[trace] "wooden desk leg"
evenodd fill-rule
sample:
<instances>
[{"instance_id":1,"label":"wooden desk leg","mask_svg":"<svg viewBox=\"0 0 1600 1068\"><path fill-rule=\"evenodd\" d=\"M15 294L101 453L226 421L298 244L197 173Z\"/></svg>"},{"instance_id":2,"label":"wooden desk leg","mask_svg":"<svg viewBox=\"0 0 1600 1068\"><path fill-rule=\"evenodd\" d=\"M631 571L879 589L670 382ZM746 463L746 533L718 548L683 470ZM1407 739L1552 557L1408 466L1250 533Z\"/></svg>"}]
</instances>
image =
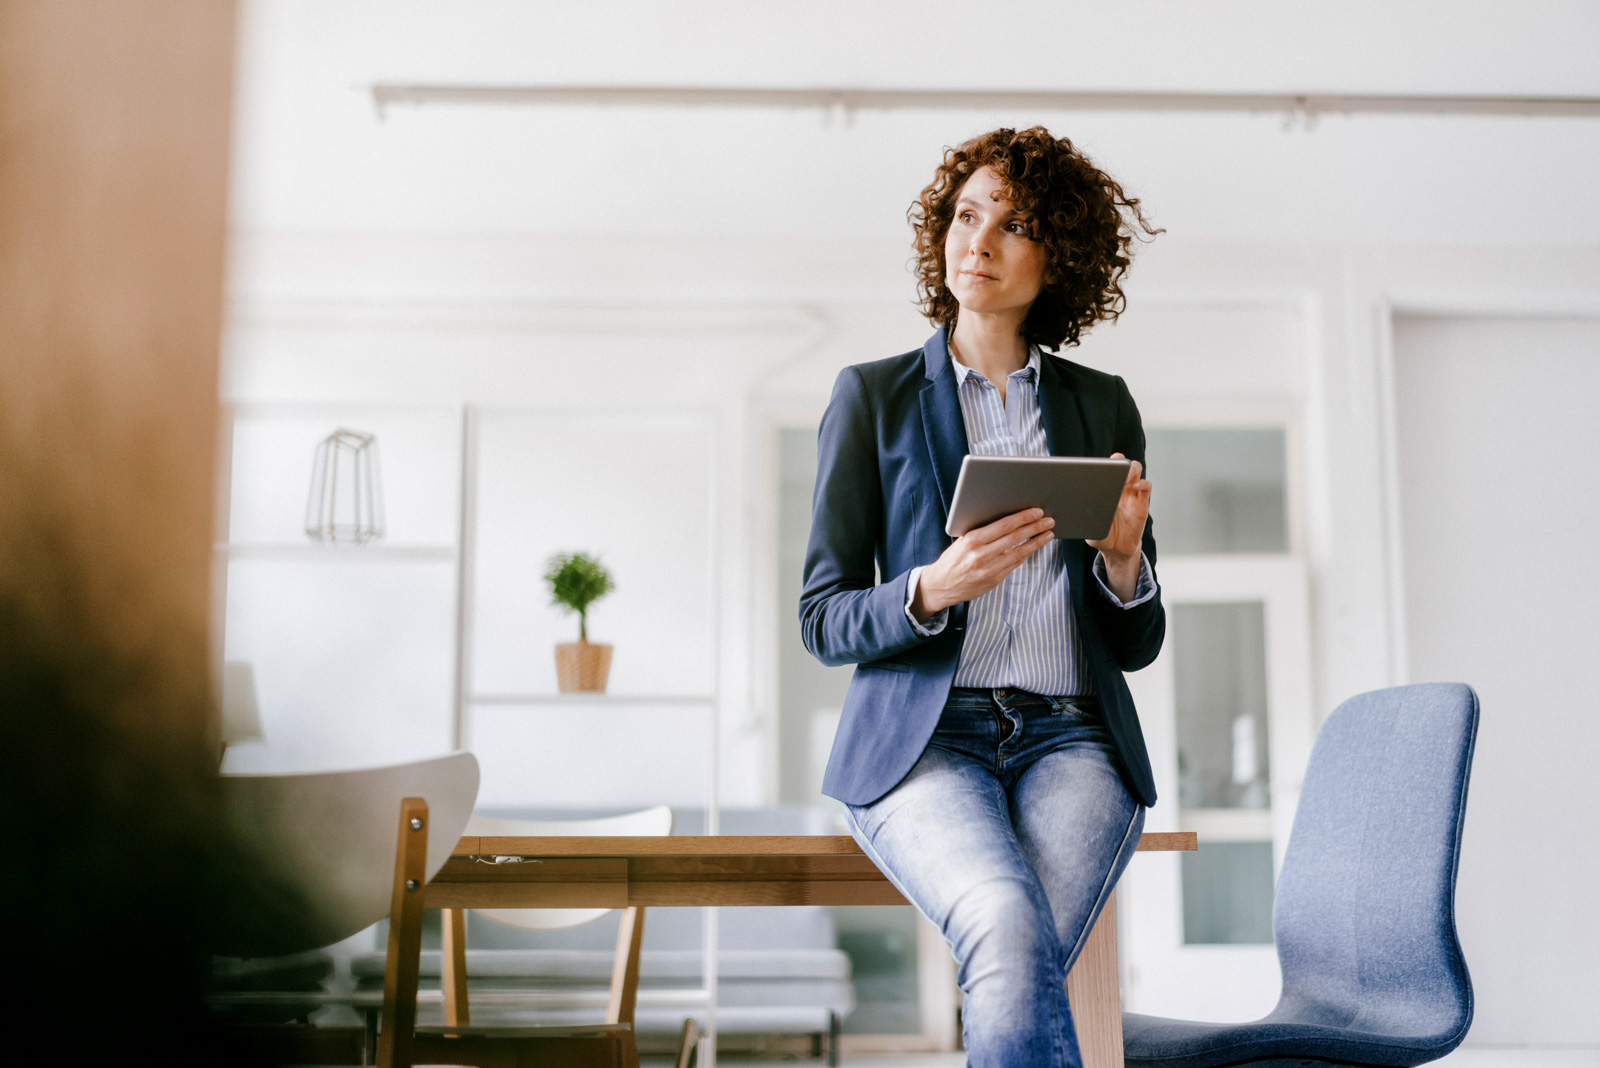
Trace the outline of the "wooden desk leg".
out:
<instances>
[{"instance_id":1,"label":"wooden desk leg","mask_svg":"<svg viewBox=\"0 0 1600 1068\"><path fill-rule=\"evenodd\" d=\"M1124 1060L1117 939L1116 896L1114 891L1102 911L1066 981L1068 995L1076 1028L1084 1068L1123 1068Z\"/></svg>"},{"instance_id":2,"label":"wooden desk leg","mask_svg":"<svg viewBox=\"0 0 1600 1068\"><path fill-rule=\"evenodd\" d=\"M462 909L445 909L441 911L442 929L442 962L441 983L444 995L444 1020L447 1025L464 1026L470 1024L470 1013L467 980L465 914Z\"/></svg>"},{"instance_id":3,"label":"wooden desk leg","mask_svg":"<svg viewBox=\"0 0 1600 1068\"><path fill-rule=\"evenodd\" d=\"M385 971L383 1006L376 1061L379 1068L412 1068L420 957L429 814L426 802L420 798L404 798L401 803Z\"/></svg>"}]
</instances>

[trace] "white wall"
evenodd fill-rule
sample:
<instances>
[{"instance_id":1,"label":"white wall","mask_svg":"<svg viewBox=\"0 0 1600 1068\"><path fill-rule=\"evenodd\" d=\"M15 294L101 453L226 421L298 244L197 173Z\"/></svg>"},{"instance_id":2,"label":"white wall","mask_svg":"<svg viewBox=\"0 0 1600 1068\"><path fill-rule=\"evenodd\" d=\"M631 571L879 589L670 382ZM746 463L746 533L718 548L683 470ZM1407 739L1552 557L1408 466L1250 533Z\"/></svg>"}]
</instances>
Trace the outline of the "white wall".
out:
<instances>
[{"instance_id":1,"label":"white wall","mask_svg":"<svg viewBox=\"0 0 1600 1068\"><path fill-rule=\"evenodd\" d=\"M1483 702L1459 880L1461 938L1480 1001L1473 1034L1480 1041L1516 1042L1533 1033L1551 1044L1600 1044L1600 1015L1593 1011L1600 980L1600 923L1591 904L1600 869L1600 791L1596 790L1595 754L1600 751L1594 661L1600 642L1600 559L1593 550L1593 532L1600 528L1600 420L1600 318L1401 317L1394 337L1408 665L1413 680L1466 680Z\"/></svg>"},{"instance_id":2,"label":"white wall","mask_svg":"<svg viewBox=\"0 0 1600 1068\"><path fill-rule=\"evenodd\" d=\"M380 123L363 88L376 80L617 84L845 85L1559 94L1600 92L1597 9L1585 4L1267 4L1014 5L976 17L953 5L809 5L782 15L748 5L471 6L249 3L243 30L227 397L244 405L423 407L448 414L468 403L506 409L699 413L711 426L709 666L720 704L723 801L756 804L774 796L775 581L770 423L819 410L838 367L915 348L929 331L911 307L904 211L945 145L992 125L1042 121L1080 141L1142 198L1169 232L1139 254L1125 322L1093 333L1077 357L1127 376L1150 422L1282 421L1291 427L1295 545L1311 569L1316 708L1406 678L1398 484L1395 479L1390 315L1393 309L1600 309L1600 120L1327 116L1309 130L1274 115L910 112L827 117L807 111L481 108L395 109ZM495 780L516 792L518 749L551 741L528 715L502 710ZM419 753L448 731L447 697L421 686L397 733ZM511 602L532 654L564 623ZM686 778L703 779L710 739L677 729ZM1533 949L1517 960L1552 983L1590 981ZM584 785L617 799L666 787L633 774ZM1496 1041L1549 1042L1536 1026L1487 1028ZM369 721L355 718L340 744L360 745ZM1556 909L1541 930L1557 933L1572 918ZM601 723L623 752L627 726Z\"/></svg>"}]
</instances>

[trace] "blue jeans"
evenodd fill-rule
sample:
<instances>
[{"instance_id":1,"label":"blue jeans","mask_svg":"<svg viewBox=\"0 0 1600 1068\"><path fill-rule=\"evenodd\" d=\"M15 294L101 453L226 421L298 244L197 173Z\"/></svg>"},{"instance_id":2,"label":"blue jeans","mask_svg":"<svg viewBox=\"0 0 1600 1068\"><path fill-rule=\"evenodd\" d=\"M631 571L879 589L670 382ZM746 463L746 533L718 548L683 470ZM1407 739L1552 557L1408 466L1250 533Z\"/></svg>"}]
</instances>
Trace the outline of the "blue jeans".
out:
<instances>
[{"instance_id":1,"label":"blue jeans","mask_svg":"<svg viewBox=\"0 0 1600 1068\"><path fill-rule=\"evenodd\" d=\"M972 1068L1079 1068L1081 1061L1064 986L1065 976L1138 842L1145 813L1125 787L1114 762L1113 745L1093 700L1046 697L1014 689L953 689L931 741L910 774L883 798L865 806L848 806L853 836L897 887L943 934L953 948L963 997L963 1035Z\"/></svg>"}]
</instances>

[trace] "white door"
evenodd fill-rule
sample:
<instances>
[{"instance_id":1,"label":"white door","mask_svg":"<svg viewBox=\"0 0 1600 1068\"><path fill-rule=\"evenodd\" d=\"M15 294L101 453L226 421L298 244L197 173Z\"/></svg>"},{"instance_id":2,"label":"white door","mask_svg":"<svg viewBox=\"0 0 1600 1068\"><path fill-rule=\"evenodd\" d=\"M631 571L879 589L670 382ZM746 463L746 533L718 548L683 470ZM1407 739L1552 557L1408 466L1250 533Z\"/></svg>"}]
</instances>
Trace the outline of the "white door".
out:
<instances>
[{"instance_id":1,"label":"white door","mask_svg":"<svg viewBox=\"0 0 1600 1068\"><path fill-rule=\"evenodd\" d=\"M1126 1001L1129 1011L1198 1020L1247 1020L1265 1014L1276 1003L1280 982L1270 925L1273 887L1289 832L1314 730L1305 572L1301 562L1291 557L1176 558L1160 568L1169 628L1162 654L1153 665L1129 677L1154 766L1160 800L1147 816L1146 831L1195 830L1202 845L1198 852L1136 854L1119 887Z\"/></svg>"},{"instance_id":2,"label":"white door","mask_svg":"<svg viewBox=\"0 0 1600 1068\"><path fill-rule=\"evenodd\" d=\"M1575 1046L1600 1044L1600 911L1600 728L1595 665L1600 659L1600 552L1600 319L1399 318L1395 325L1397 437L1409 673L1414 681L1453 680L1473 684L1483 702L1458 883L1458 929L1477 996L1471 1042Z\"/></svg>"},{"instance_id":3,"label":"white door","mask_svg":"<svg viewBox=\"0 0 1600 1068\"><path fill-rule=\"evenodd\" d=\"M1290 426L1279 425L1156 427L1148 432L1148 459L1155 490L1151 509L1161 556L1159 572L1169 621L1162 654L1153 665L1128 677L1149 747L1160 800L1147 816L1147 831L1195 830L1202 848L1188 854L1154 853L1135 856L1119 888L1126 1005L1131 1011L1193 1019L1245 1020L1270 1010L1280 987L1270 925L1273 891L1314 729L1305 567L1299 558Z\"/></svg>"}]
</instances>

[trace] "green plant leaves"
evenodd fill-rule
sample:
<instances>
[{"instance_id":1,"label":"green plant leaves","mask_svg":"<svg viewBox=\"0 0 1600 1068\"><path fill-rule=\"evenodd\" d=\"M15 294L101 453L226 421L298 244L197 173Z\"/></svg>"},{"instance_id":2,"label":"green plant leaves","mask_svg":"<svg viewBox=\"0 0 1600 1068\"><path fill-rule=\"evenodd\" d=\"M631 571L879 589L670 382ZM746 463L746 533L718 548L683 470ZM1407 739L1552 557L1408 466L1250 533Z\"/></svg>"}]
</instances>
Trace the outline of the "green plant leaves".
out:
<instances>
[{"instance_id":1,"label":"green plant leaves","mask_svg":"<svg viewBox=\"0 0 1600 1068\"><path fill-rule=\"evenodd\" d=\"M614 589L614 583L610 574L597 558L583 553L557 553L549 559L544 577L551 590L552 604L582 615L586 613L588 606Z\"/></svg>"}]
</instances>

